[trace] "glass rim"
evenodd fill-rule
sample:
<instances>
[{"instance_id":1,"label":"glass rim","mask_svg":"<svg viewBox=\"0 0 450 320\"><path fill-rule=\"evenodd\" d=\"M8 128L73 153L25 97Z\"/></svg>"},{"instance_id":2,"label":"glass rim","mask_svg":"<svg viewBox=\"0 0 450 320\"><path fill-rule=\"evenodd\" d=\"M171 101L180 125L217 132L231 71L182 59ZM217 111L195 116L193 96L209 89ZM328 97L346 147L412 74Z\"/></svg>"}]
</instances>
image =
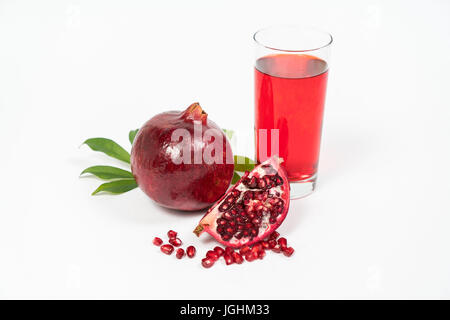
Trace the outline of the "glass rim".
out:
<instances>
[{"instance_id":1,"label":"glass rim","mask_svg":"<svg viewBox=\"0 0 450 320\"><path fill-rule=\"evenodd\" d=\"M333 38L331 34L321 29L314 27L310 26L294 25L273 25L271 26L265 27L257 30L253 35L253 39L255 43L263 47L268 49L273 50L284 52L311 52L326 48L327 47L331 45L333 41ZM328 36L329 37L329 41L325 44L321 46L315 48L299 49L291 50L293 49L285 49L273 47L264 44L256 39L257 35L264 31L275 28L279 28L280 27L288 27L297 28L301 29L301 28L313 30L317 32L319 32Z\"/></svg>"}]
</instances>

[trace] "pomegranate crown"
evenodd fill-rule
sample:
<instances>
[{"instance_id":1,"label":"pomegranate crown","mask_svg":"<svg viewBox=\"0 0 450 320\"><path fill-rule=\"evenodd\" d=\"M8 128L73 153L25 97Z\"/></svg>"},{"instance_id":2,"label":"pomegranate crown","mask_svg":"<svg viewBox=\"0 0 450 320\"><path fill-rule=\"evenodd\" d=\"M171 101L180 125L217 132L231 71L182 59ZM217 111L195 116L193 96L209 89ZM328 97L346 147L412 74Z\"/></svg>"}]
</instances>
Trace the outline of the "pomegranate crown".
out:
<instances>
[{"instance_id":1,"label":"pomegranate crown","mask_svg":"<svg viewBox=\"0 0 450 320\"><path fill-rule=\"evenodd\" d=\"M202 123L206 124L208 114L203 110L198 102L194 102L196 103L193 103L184 111L182 115L184 119L195 121L202 121Z\"/></svg>"}]
</instances>

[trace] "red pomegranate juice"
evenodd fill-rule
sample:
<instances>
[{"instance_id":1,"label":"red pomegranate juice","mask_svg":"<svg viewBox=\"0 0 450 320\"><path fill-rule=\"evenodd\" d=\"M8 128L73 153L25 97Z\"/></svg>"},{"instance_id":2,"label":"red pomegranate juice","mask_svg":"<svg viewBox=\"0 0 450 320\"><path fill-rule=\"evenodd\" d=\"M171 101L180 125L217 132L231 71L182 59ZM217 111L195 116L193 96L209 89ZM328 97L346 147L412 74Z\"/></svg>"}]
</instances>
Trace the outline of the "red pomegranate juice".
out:
<instances>
[{"instance_id":1,"label":"red pomegranate juice","mask_svg":"<svg viewBox=\"0 0 450 320\"><path fill-rule=\"evenodd\" d=\"M257 160L263 163L271 154L271 138L270 129L279 129L279 156L285 159L284 165L288 173L289 181L295 181L306 180L314 177L316 173L318 164L324 106L328 72L328 67L326 62L318 58L304 54L279 54L262 57L256 61L255 72L255 129ZM267 129L267 157L260 154L258 129Z\"/></svg>"}]
</instances>

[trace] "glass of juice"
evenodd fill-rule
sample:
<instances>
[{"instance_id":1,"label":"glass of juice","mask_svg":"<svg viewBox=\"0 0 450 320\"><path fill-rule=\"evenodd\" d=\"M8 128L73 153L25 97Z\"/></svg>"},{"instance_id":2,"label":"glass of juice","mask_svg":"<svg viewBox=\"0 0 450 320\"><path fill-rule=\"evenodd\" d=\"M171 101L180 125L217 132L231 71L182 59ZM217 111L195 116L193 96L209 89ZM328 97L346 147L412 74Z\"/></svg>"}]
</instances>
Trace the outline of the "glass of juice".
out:
<instances>
[{"instance_id":1,"label":"glass of juice","mask_svg":"<svg viewBox=\"0 0 450 320\"><path fill-rule=\"evenodd\" d=\"M325 99L329 66L330 47L333 40L330 34L314 28L297 26L274 26L257 31L254 35L256 49L255 74L255 142L256 158L258 162L262 162L272 155L277 155L284 160L283 165L287 171L291 188L291 199L300 198L313 192L316 184Z\"/></svg>"}]
</instances>

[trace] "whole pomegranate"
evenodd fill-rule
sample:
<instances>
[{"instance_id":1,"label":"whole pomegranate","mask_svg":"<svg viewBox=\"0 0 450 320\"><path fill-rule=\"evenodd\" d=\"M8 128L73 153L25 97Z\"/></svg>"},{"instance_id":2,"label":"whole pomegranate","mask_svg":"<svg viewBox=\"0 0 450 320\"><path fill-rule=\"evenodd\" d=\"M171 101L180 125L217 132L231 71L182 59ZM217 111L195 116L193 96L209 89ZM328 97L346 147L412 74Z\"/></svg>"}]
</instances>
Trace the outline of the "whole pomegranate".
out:
<instances>
[{"instance_id":1,"label":"whole pomegranate","mask_svg":"<svg viewBox=\"0 0 450 320\"><path fill-rule=\"evenodd\" d=\"M256 243L267 238L278 228L285 218L288 212L290 201L290 188L286 172L280 165L282 159L274 156L252 169L250 173L246 172L242 177L215 205L210 208L194 231L198 236L206 231L221 243L229 247L237 248Z\"/></svg>"},{"instance_id":2,"label":"whole pomegranate","mask_svg":"<svg viewBox=\"0 0 450 320\"><path fill-rule=\"evenodd\" d=\"M193 103L184 111L171 111L158 114L145 123L136 136L133 145L131 153L131 168L134 176L140 188L152 199L159 204L166 207L179 210L194 211L203 209L211 205L225 193L230 184L234 170L233 156L230 145L223 131L212 121L208 119L207 113L203 111L198 103ZM217 149L218 142L221 148Z\"/></svg>"}]
</instances>

